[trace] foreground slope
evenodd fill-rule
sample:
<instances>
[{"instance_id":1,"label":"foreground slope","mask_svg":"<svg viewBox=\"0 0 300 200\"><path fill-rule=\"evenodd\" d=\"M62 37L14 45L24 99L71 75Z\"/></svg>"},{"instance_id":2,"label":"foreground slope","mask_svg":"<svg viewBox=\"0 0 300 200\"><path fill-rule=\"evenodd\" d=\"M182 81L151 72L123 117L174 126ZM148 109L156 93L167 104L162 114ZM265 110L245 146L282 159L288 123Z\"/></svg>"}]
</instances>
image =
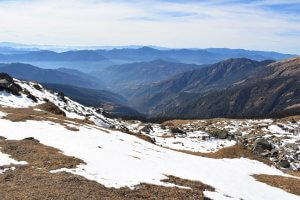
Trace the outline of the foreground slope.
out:
<instances>
[{"instance_id":1,"label":"foreground slope","mask_svg":"<svg viewBox=\"0 0 300 200\"><path fill-rule=\"evenodd\" d=\"M0 197L8 199L33 184L38 180L46 180L36 188L43 188L48 180L54 183L61 183L69 196L64 198L72 198L70 183L78 190L86 191L81 196L88 193L92 197L96 192L101 190L103 197L112 198L109 194L120 195L115 199L156 198L167 190L171 193L168 188L177 186L176 192L180 194L188 189L185 199L202 199L206 197L213 199L296 199L300 197L258 181L251 175L258 174L281 176L288 178L293 178L281 171L257 161L245 158L229 159L215 159L191 155L167 149L140 139L132 134L128 134L109 128L119 126L126 122L106 118L102 115L100 110L85 107L61 95L47 91L41 85L13 80L9 85L5 84L10 81L8 77L2 75L1 82L1 117L0 121L1 129L1 143L0 166L4 166L0 169L0 184L13 185L17 192L11 191L5 187L0 192ZM24 177L18 181L26 181L26 173L32 173L31 169L36 173L26 185L16 184L14 177ZM138 193L145 187L152 188L158 186L157 191L147 195ZM49 190L44 194L48 198L60 198L56 193ZM44 156L28 156L35 152L46 152L52 152L45 155L47 159L43 161ZM55 109L45 109L45 104L50 101L56 105ZM201 186L202 190L195 194L193 192L197 191L192 185ZM86 184L93 184L94 192L89 191ZM38 196L39 190L30 190L33 196ZM62 112L52 112L57 109L64 111L66 117ZM58 156L55 162L50 156ZM63 154L55 155L60 150ZM165 196L160 198L171 198L171 196ZM19 163L15 160L27 162ZM126 193L120 194L124 189ZM129 196L135 192L135 196ZM33 146L37 149L32 151ZM187 180L194 180L194 183ZM293 180L299 180L294 177Z\"/></svg>"}]
</instances>

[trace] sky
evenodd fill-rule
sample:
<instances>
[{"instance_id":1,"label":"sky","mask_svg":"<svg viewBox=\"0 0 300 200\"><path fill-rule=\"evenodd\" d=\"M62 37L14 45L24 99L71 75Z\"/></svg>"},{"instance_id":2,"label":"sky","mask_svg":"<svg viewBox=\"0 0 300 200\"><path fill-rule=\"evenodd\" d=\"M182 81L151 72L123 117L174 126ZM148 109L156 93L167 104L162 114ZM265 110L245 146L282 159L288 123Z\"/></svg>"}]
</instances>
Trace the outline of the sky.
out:
<instances>
[{"instance_id":1,"label":"sky","mask_svg":"<svg viewBox=\"0 0 300 200\"><path fill-rule=\"evenodd\" d=\"M275 51L286 53L300 54L300 0L126 0L6 0L0 0L0 41L30 44L67 45L79 46L113 45L153 45L174 48L208 48L212 47L241 48L245 49Z\"/></svg>"}]
</instances>

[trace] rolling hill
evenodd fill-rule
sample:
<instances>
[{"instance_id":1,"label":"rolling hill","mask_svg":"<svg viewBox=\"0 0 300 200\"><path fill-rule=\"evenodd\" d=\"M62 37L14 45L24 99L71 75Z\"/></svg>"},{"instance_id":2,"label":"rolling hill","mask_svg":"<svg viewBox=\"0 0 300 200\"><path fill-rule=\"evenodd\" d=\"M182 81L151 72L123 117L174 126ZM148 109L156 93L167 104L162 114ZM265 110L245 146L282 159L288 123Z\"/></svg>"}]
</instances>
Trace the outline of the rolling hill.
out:
<instances>
[{"instance_id":1,"label":"rolling hill","mask_svg":"<svg viewBox=\"0 0 300 200\"><path fill-rule=\"evenodd\" d=\"M13 63L11 64L0 64L0 71L10 74L10 75L20 79L40 82L49 83L56 83L60 84L73 85L81 87L90 88L94 88L98 89L101 88L105 88L105 84L101 80L84 73L75 70L63 69L57 69L59 70L51 69L44 69L33 66L28 64L18 63Z\"/></svg>"},{"instance_id":2,"label":"rolling hill","mask_svg":"<svg viewBox=\"0 0 300 200\"><path fill-rule=\"evenodd\" d=\"M299 112L300 95L299 90L299 69L300 58L295 58L277 62L269 61L265 61L259 62L243 58L241 59L230 59L216 64L206 68L191 71L180 74L166 81L142 87L135 91L131 97L131 101L135 108L152 116L159 117L205 118L216 117L257 117L287 115L291 113L295 114Z\"/></svg>"}]
</instances>

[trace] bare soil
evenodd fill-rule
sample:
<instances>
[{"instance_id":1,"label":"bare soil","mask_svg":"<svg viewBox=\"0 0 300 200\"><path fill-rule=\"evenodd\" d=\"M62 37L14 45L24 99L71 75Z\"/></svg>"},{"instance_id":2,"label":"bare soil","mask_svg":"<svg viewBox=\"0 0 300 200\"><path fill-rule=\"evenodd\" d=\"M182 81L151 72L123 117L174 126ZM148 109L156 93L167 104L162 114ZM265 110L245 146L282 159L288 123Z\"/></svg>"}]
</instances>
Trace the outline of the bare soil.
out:
<instances>
[{"instance_id":1,"label":"bare soil","mask_svg":"<svg viewBox=\"0 0 300 200\"><path fill-rule=\"evenodd\" d=\"M272 162L268 160L258 156L252 153L252 151L240 145L236 145L232 146L223 148L216 152L206 153L199 152L195 152L183 150L174 150L181 152L193 155L205 157L217 159L221 159L226 158L230 159L239 158L243 158L241 157L247 158L252 160L256 160L264 163L268 165L272 165Z\"/></svg>"},{"instance_id":2,"label":"bare soil","mask_svg":"<svg viewBox=\"0 0 300 200\"><path fill-rule=\"evenodd\" d=\"M288 192L296 195L300 195L300 179L298 178L287 177L281 176L267 175L263 174L259 174L257 175L253 175L253 176L256 180L267 184L274 187L277 187L284 190Z\"/></svg>"}]
</instances>

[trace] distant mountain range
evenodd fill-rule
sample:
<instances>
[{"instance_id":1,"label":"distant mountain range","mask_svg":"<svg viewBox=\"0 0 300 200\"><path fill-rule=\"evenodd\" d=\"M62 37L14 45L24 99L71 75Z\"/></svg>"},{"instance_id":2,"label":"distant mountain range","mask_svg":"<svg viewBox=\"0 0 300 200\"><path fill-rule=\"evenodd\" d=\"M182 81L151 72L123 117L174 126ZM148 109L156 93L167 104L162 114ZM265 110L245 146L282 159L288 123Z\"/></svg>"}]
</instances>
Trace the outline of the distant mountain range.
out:
<instances>
[{"instance_id":1,"label":"distant mountain range","mask_svg":"<svg viewBox=\"0 0 300 200\"><path fill-rule=\"evenodd\" d=\"M4 43L0 43L0 68L0 72L5 72L16 78L44 83L55 90L61 90L74 99L87 106L103 107L112 114L120 115L143 116L140 112L149 117L174 118L200 118L223 117L252 117L281 116L299 113L300 102L299 81L300 76L299 71L300 59L294 55L260 51L252 51L240 49L213 48L205 49L169 49L165 48L132 46L127 48L87 50L76 50L61 52L46 50L41 50L37 47L21 46L17 44L8 45Z\"/></svg>"},{"instance_id":2,"label":"distant mountain range","mask_svg":"<svg viewBox=\"0 0 300 200\"><path fill-rule=\"evenodd\" d=\"M300 58L294 58L278 62L270 61L265 61L259 62L243 58L241 59L230 59L216 64L209 67L191 71L180 74L166 81L154 84L143 86L138 89L129 97L132 104L135 108L153 117L191 118L230 117L260 117L286 115L300 113Z\"/></svg>"},{"instance_id":3,"label":"distant mountain range","mask_svg":"<svg viewBox=\"0 0 300 200\"><path fill-rule=\"evenodd\" d=\"M101 89L105 88L105 84L101 80L89 75L79 71L75 70L67 69L62 69L64 68L53 70L55 69L44 69L33 66L28 64L18 63L13 63L11 64L0 64L0 72L4 72L9 74L14 77L25 80L32 81L51 83L56 83L60 84L73 85L81 87L90 88Z\"/></svg>"},{"instance_id":4,"label":"distant mountain range","mask_svg":"<svg viewBox=\"0 0 300 200\"><path fill-rule=\"evenodd\" d=\"M156 61L144 62L132 63L119 65L108 67L103 70L90 73L91 75L95 76L105 82L106 85L113 91L118 92L124 95L142 85L153 83L168 79L176 74L204 67L209 65L204 65L186 64L170 62L162 60L154 60Z\"/></svg>"},{"instance_id":5,"label":"distant mountain range","mask_svg":"<svg viewBox=\"0 0 300 200\"><path fill-rule=\"evenodd\" d=\"M23 62L45 68L61 67L66 68L71 68L86 72L97 71L109 66L116 65L138 62L150 62L156 60L163 60L174 63L197 64L213 64L220 61L231 58L241 58L243 57L260 61L268 59L279 60L297 56L295 55L287 54L283 54L275 52L253 51L238 49L215 48L203 49L171 49L155 47L149 47L131 46L123 48L116 48L112 49L108 48L104 49L77 49L61 51L55 51L50 48L44 48L40 49L38 47L24 45L18 46L18 44L8 45L11 43L0 43L0 62L5 62L9 63L14 62Z\"/></svg>"}]
</instances>

